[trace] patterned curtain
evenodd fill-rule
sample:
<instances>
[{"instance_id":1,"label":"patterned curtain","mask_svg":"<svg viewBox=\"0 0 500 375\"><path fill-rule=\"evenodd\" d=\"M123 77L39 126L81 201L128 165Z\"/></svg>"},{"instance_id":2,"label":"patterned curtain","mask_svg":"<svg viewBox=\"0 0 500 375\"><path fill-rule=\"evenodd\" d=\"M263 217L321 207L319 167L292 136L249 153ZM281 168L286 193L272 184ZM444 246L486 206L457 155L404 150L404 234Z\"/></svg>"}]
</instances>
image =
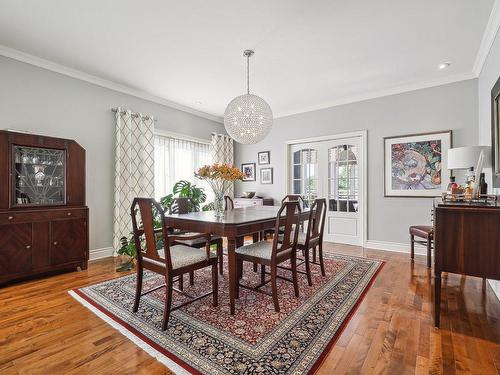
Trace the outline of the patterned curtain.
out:
<instances>
[{"instance_id":1,"label":"patterned curtain","mask_svg":"<svg viewBox=\"0 0 500 375\"><path fill-rule=\"evenodd\" d=\"M232 165L234 164L234 156L233 139L226 135L220 134L212 133L210 148L212 157L212 162L220 164L221 163L226 163ZM229 190L229 196L233 197L234 184L232 184Z\"/></svg>"},{"instance_id":2,"label":"patterned curtain","mask_svg":"<svg viewBox=\"0 0 500 375\"><path fill-rule=\"evenodd\" d=\"M116 112L115 141L115 173L114 196L114 217L113 244L115 251L119 248L120 238L124 236L128 237L132 229L131 223L130 208L134 197L154 197L154 140L153 136L154 120L152 116L145 115L120 108Z\"/></svg>"}]
</instances>

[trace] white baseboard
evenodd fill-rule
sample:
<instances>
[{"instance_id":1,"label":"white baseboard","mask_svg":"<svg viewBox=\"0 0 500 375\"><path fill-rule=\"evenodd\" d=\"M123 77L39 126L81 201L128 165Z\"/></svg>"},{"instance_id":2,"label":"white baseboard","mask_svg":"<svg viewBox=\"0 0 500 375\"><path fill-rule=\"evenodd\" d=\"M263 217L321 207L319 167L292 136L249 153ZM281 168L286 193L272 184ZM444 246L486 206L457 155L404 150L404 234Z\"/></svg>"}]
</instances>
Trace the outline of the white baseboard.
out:
<instances>
[{"instance_id":1,"label":"white baseboard","mask_svg":"<svg viewBox=\"0 0 500 375\"><path fill-rule=\"evenodd\" d=\"M395 252L406 253L410 253L410 243L403 243L389 242L373 240L367 240L365 246L367 248L379 250L383 250ZM415 244L415 254L420 255L426 255L426 248L418 244Z\"/></svg>"},{"instance_id":2,"label":"white baseboard","mask_svg":"<svg viewBox=\"0 0 500 375\"><path fill-rule=\"evenodd\" d=\"M104 258L111 257L114 255L114 251L112 247L105 247L107 248L103 248L90 250L89 255L89 260L95 260Z\"/></svg>"}]
</instances>

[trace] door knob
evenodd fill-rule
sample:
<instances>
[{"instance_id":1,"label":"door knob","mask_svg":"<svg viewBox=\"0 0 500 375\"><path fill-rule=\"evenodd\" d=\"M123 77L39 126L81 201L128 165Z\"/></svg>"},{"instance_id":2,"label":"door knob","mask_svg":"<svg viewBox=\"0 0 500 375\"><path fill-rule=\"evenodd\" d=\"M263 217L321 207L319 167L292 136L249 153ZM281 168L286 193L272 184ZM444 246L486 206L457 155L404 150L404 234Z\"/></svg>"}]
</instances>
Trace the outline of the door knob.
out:
<instances>
[{"instance_id":1,"label":"door knob","mask_svg":"<svg viewBox=\"0 0 500 375\"><path fill-rule=\"evenodd\" d=\"M69 212L68 211L67 216L71 216L72 214L73 213Z\"/></svg>"},{"instance_id":2,"label":"door knob","mask_svg":"<svg viewBox=\"0 0 500 375\"><path fill-rule=\"evenodd\" d=\"M8 216L8 220L12 220L14 217L12 216Z\"/></svg>"},{"instance_id":3,"label":"door knob","mask_svg":"<svg viewBox=\"0 0 500 375\"><path fill-rule=\"evenodd\" d=\"M58 243L59 242L55 241L54 240L53 245L57 245Z\"/></svg>"},{"instance_id":4,"label":"door knob","mask_svg":"<svg viewBox=\"0 0 500 375\"><path fill-rule=\"evenodd\" d=\"M26 245L26 249L30 249L31 247L31 245Z\"/></svg>"}]
</instances>

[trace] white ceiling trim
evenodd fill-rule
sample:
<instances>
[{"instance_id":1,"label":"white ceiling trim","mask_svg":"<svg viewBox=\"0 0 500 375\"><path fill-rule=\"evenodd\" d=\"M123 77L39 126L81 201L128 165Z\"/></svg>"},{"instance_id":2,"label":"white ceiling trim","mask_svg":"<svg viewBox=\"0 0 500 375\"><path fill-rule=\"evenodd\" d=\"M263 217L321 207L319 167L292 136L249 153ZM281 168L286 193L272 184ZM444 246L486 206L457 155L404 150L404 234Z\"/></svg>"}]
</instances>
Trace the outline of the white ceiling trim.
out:
<instances>
[{"instance_id":1,"label":"white ceiling trim","mask_svg":"<svg viewBox=\"0 0 500 375\"><path fill-rule=\"evenodd\" d=\"M283 114L280 114L279 118L298 114L308 112L325 109L341 105L349 104L398 94L444 85L476 78L478 77L472 72L468 73L465 73L422 82L417 82L398 86L386 89L372 91L362 95L345 98L326 103L323 105L303 108L299 110Z\"/></svg>"},{"instance_id":2,"label":"white ceiling trim","mask_svg":"<svg viewBox=\"0 0 500 375\"><path fill-rule=\"evenodd\" d=\"M127 86L86 73L42 58L37 57L0 44L0 55L55 72L61 74L97 85L106 88L136 97L185 112L204 118L223 124L223 118L191 108L156 96Z\"/></svg>"},{"instance_id":3,"label":"white ceiling trim","mask_svg":"<svg viewBox=\"0 0 500 375\"><path fill-rule=\"evenodd\" d=\"M490 15L476 58L473 67L473 71L476 76L479 76L483 68L485 62L489 54L499 29L500 29L500 0L495 0Z\"/></svg>"}]
</instances>

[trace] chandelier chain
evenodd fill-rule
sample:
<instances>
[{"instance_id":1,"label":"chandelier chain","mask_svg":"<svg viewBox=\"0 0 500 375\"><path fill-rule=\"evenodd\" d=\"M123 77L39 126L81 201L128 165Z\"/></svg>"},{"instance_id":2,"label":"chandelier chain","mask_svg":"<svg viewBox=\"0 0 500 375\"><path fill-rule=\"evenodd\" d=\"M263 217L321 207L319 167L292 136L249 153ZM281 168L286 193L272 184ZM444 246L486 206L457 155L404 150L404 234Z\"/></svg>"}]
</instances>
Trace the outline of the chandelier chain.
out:
<instances>
[{"instance_id":1,"label":"chandelier chain","mask_svg":"<svg viewBox=\"0 0 500 375\"><path fill-rule=\"evenodd\" d=\"M250 56L251 55L247 54L247 82L247 94L251 93L249 91L249 60Z\"/></svg>"}]
</instances>

